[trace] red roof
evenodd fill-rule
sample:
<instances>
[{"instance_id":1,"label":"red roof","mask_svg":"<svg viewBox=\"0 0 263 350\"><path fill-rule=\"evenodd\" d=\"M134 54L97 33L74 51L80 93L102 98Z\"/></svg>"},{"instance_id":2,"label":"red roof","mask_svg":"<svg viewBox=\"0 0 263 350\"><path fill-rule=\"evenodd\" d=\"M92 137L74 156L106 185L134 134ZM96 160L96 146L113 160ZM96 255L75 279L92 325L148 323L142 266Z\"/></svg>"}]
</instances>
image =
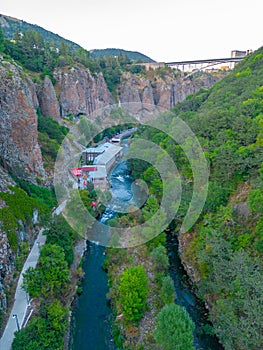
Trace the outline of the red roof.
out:
<instances>
[{"instance_id":1,"label":"red roof","mask_svg":"<svg viewBox=\"0 0 263 350\"><path fill-rule=\"evenodd\" d=\"M70 169L71 173L75 176L81 176L83 175L82 172L86 172L97 171L97 166L92 165L88 166L88 165L86 166L82 166L84 167L78 168Z\"/></svg>"},{"instance_id":2,"label":"red roof","mask_svg":"<svg viewBox=\"0 0 263 350\"><path fill-rule=\"evenodd\" d=\"M89 165L91 166L84 166L80 169L83 171L88 172L93 171L97 171L97 166Z\"/></svg>"},{"instance_id":3,"label":"red roof","mask_svg":"<svg viewBox=\"0 0 263 350\"><path fill-rule=\"evenodd\" d=\"M71 173L75 176L81 176L82 174L80 170L82 169L78 168L75 168L77 169L70 169Z\"/></svg>"}]
</instances>

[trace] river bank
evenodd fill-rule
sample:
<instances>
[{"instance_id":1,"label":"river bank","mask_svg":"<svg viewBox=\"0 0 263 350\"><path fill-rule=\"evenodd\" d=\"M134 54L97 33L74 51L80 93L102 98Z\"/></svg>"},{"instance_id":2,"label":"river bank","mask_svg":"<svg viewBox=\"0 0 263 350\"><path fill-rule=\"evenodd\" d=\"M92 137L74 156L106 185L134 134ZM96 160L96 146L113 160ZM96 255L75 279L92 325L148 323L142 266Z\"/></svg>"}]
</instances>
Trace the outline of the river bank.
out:
<instances>
[{"instance_id":1,"label":"river bank","mask_svg":"<svg viewBox=\"0 0 263 350\"><path fill-rule=\"evenodd\" d=\"M194 345L196 349L222 349L216 339L210 339L205 330L208 324L205 305L199 305L190 284L183 283L187 276L178 257L178 246L171 244L171 240L166 241L166 235L163 233L150 242L135 248L122 249L110 248L104 249L94 243L90 243L83 267L86 273L82 287L84 292L77 300L73 316L71 349L86 350L98 348L105 350L114 348L113 340L110 334L111 331L118 348L132 349L159 350L160 346L155 341L155 335L158 312L167 304L176 303L195 313L195 307L197 315L191 316L196 324L196 330L194 334ZM142 311L142 318L136 322L127 322L123 313L121 304L119 300L119 285L124 272L134 267L142 266L146 273L149 290L147 297L146 307ZM123 202L127 202L135 195L131 190L132 179L128 171L126 163L122 162L115 167L111 175L112 192L113 198L117 198L120 205L120 196ZM107 208L100 219L105 223L116 216L111 206ZM123 223L136 224L139 216L130 215L117 218ZM99 242L101 232L96 232L96 236ZM102 265L107 270L107 275L102 269ZM186 294L186 298L182 298L182 294ZM168 255L171 259L169 264ZM89 339L88 343L84 339ZM179 300L183 299L183 303Z\"/></svg>"}]
</instances>

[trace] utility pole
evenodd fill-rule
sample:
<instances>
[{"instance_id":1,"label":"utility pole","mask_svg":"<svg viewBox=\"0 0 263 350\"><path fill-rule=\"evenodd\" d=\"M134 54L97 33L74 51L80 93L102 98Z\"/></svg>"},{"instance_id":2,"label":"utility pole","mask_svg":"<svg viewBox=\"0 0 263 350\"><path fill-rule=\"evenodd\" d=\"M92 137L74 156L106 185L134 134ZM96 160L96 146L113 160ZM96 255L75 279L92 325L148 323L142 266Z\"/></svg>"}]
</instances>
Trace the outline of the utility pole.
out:
<instances>
[{"instance_id":1,"label":"utility pole","mask_svg":"<svg viewBox=\"0 0 263 350\"><path fill-rule=\"evenodd\" d=\"M18 318L17 314L13 314L13 318L17 319L16 320L17 328L19 332L20 330L20 326L19 325Z\"/></svg>"}]
</instances>

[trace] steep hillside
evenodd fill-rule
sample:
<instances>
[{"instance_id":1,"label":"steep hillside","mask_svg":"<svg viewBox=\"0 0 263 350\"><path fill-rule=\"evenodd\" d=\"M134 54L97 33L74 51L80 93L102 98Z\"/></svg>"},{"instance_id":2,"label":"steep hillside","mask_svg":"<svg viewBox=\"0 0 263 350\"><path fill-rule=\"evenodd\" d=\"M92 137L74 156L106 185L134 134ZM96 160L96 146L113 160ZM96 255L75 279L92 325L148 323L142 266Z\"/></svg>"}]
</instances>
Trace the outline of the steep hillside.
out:
<instances>
[{"instance_id":1,"label":"steep hillside","mask_svg":"<svg viewBox=\"0 0 263 350\"><path fill-rule=\"evenodd\" d=\"M21 33L26 31L30 31L34 30L44 37L45 42L54 42L55 47L59 48L62 42L63 43L67 44L73 51L78 49L81 47L75 43L45 29L37 25L26 22L25 21L8 16L0 14L0 26L3 31L5 36L9 39L13 39L16 33L16 32Z\"/></svg>"},{"instance_id":2,"label":"steep hillside","mask_svg":"<svg viewBox=\"0 0 263 350\"><path fill-rule=\"evenodd\" d=\"M106 49L95 49L90 51L91 55L91 57L96 59L100 57L103 57L108 55L113 56L125 55L131 60L145 62L156 62L149 57L143 54L136 51L129 51L121 49L112 48L108 48Z\"/></svg>"},{"instance_id":3,"label":"steep hillside","mask_svg":"<svg viewBox=\"0 0 263 350\"><path fill-rule=\"evenodd\" d=\"M92 123L100 110L106 107L136 105L135 115L139 118L147 113L148 119L154 117L151 108L174 109L163 116L166 133L151 129L139 130L148 140L161 144L174 159L181 173L185 192L177 216L178 227L185 215L187 206L192 199L192 170L180 147L168 136L169 131L177 129L175 115L186 121L200 140L211 167L211 179L207 201L198 223L189 233L179 235L181 255L186 268L197 285L198 292L210 308L215 331L226 349L258 349L262 339L260 334L262 285L257 282L261 280L262 234L263 182L262 178L263 90L263 49L250 56L236 68L234 72L218 83L227 73L210 73L201 72L189 75L168 68L146 71L144 67L135 64L123 53L117 57L108 56L92 59L87 51L66 41L56 41L54 46L60 46L60 52L48 44L53 38L33 27L25 36L18 35L14 43L0 35L0 163L5 170L0 170L0 247L0 312L6 312L7 304L6 289L12 279L16 261L20 266L36 233L32 220L33 209L50 210L55 204L53 192L25 182L42 183L52 186L53 167L60 144L69 130L65 125L70 126L82 116L82 125L89 126L84 116ZM158 205L162 191L159 179L153 181L156 172L140 164L140 168L144 170L142 177L148 184L153 212ZM1 25L7 37L11 37L10 27L24 31L25 22L0 16ZM9 189L7 184L16 185L7 175L6 169L16 177L18 186L22 187L26 192L16 187ZM64 250L63 234L59 240ZM191 148L192 144L187 139L186 147ZM171 188L175 185L172 176L170 184ZM135 174L138 169L132 164ZM66 248L72 244L71 239Z\"/></svg>"},{"instance_id":4,"label":"steep hillside","mask_svg":"<svg viewBox=\"0 0 263 350\"><path fill-rule=\"evenodd\" d=\"M179 241L181 257L187 271L196 285L199 296L206 301L210 311L210 318L214 326L214 330L226 350L261 350L263 340L262 336L263 314L262 303L263 287L262 283L263 267L262 263L263 245L262 225L263 211L263 164L263 51L263 47L238 65L234 71L207 91L202 91L189 97L157 121L155 126L162 125L166 133L161 132L157 129L143 129L141 137L153 140L164 148L173 158L181 174L183 193L180 207L177 213L177 219L174 225ZM181 147L169 137L169 133L176 133L178 123L176 117L184 120L191 128L200 141L210 166L209 190L206 202L197 224L188 232L184 233L179 230L192 197L193 170ZM145 167L141 178L147 182L152 196L159 200L159 194L162 189L159 179L153 181L154 169ZM143 165L132 162L136 177L143 169ZM185 150L191 149L192 143L189 138L182 143ZM141 158L145 157L142 151Z\"/></svg>"}]
</instances>

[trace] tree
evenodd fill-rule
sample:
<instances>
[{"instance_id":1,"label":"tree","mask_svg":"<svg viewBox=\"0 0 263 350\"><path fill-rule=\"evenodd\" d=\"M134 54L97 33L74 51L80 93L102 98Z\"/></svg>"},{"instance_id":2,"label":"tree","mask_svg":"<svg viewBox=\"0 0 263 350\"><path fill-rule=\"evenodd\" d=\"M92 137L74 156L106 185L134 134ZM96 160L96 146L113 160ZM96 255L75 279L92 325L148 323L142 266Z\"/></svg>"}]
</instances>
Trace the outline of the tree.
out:
<instances>
[{"instance_id":1,"label":"tree","mask_svg":"<svg viewBox=\"0 0 263 350\"><path fill-rule=\"evenodd\" d=\"M45 349L54 350L62 350L64 342L64 335L67 329L68 324L67 317L68 311L66 307L63 307L59 301L55 300L54 302L44 308L41 317L32 317L29 322L28 326L15 333L15 337L12 346L12 350L41 350Z\"/></svg>"},{"instance_id":2,"label":"tree","mask_svg":"<svg viewBox=\"0 0 263 350\"><path fill-rule=\"evenodd\" d=\"M67 284L69 280L69 272L68 265L65 258L65 254L62 249L62 248L54 244L46 244L42 247L39 262L39 277L41 281L41 294L45 297L57 296L58 297L67 292Z\"/></svg>"},{"instance_id":3,"label":"tree","mask_svg":"<svg viewBox=\"0 0 263 350\"><path fill-rule=\"evenodd\" d=\"M160 292L160 298L162 303L167 305L174 302L175 296L175 292L174 283L171 277L168 275L169 276L164 276L162 279L162 284Z\"/></svg>"},{"instance_id":4,"label":"tree","mask_svg":"<svg viewBox=\"0 0 263 350\"><path fill-rule=\"evenodd\" d=\"M65 254L65 258L68 264L69 265L70 265L74 262L73 242L76 237L76 233L69 225L65 219L61 216L56 216L49 230L45 232L47 239L46 243L59 245L63 250Z\"/></svg>"},{"instance_id":5,"label":"tree","mask_svg":"<svg viewBox=\"0 0 263 350\"><path fill-rule=\"evenodd\" d=\"M118 290L120 309L124 316L127 321L137 322L142 316L143 312L144 307L145 309L148 292L147 275L142 265L124 270L120 278L120 282Z\"/></svg>"},{"instance_id":6,"label":"tree","mask_svg":"<svg viewBox=\"0 0 263 350\"><path fill-rule=\"evenodd\" d=\"M194 324L193 322L184 308L178 305L174 304L170 304L163 307L163 309L159 313L157 317L157 327L156 331L154 335L156 342L160 345L162 350L193 350L193 339Z\"/></svg>"},{"instance_id":7,"label":"tree","mask_svg":"<svg viewBox=\"0 0 263 350\"><path fill-rule=\"evenodd\" d=\"M155 269L160 272L162 271L166 271L168 268L169 264L169 260L167 254L166 248L163 246L159 246L155 248L154 248L153 252L152 250L151 257L152 257Z\"/></svg>"},{"instance_id":8,"label":"tree","mask_svg":"<svg viewBox=\"0 0 263 350\"><path fill-rule=\"evenodd\" d=\"M5 42L3 32L1 28L0 29L0 52L3 52L5 47Z\"/></svg>"},{"instance_id":9,"label":"tree","mask_svg":"<svg viewBox=\"0 0 263 350\"><path fill-rule=\"evenodd\" d=\"M41 251L38 265L37 265L36 269L29 268L24 275L23 288L28 291L31 296L40 296L43 298L47 298L62 297L67 291L67 284L69 280L69 271L67 262L62 248L54 244L45 244L41 249Z\"/></svg>"}]
</instances>

